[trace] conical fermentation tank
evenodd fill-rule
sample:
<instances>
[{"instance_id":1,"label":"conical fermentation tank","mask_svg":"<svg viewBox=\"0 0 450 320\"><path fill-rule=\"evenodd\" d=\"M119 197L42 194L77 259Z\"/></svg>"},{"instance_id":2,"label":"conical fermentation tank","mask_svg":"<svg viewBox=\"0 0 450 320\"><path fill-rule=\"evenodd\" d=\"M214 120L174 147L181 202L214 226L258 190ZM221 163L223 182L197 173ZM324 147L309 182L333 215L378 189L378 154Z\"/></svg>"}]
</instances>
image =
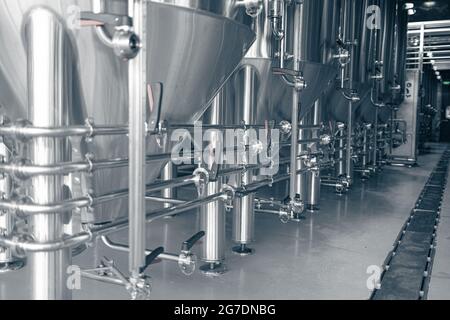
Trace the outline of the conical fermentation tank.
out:
<instances>
[{"instance_id":1,"label":"conical fermentation tank","mask_svg":"<svg viewBox=\"0 0 450 320\"><path fill-rule=\"evenodd\" d=\"M331 58L337 47L336 43L338 36L337 28L333 24L337 19L330 20L331 11L335 15L339 10L340 1L312 0L302 1L300 13L300 30L298 39L294 39L294 17L295 11L292 6L288 7L287 16L287 24L285 32L286 50L288 56L283 67L289 69L294 69L292 59L289 59L289 55L294 51L294 46L299 46L300 55L299 60L300 69L308 87L300 93L300 101L301 105L299 117L302 118L312 109L316 100L326 91L328 87L334 84L334 80L339 72L337 61ZM275 120L277 121L286 120L290 121L292 116L292 89L279 76L274 78L272 97L272 102L269 106L265 116L265 120ZM274 66L279 67L279 59L277 59Z\"/></svg>"},{"instance_id":2,"label":"conical fermentation tank","mask_svg":"<svg viewBox=\"0 0 450 320\"><path fill-rule=\"evenodd\" d=\"M161 83L163 88L161 118L171 123L191 123L197 120L232 73L254 41L255 36L249 27L241 23L246 14L245 8L236 1L221 0L188 1L180 0L147 1L147 37L141 40L145 43L147 58L147 84ZM93 11L94 0L2 0L0 4L0 42L9 48L0 52L0 110L13 121L27 118L27 59L23 41L22 26L27 14L32 8L41 6L51 9L64 21L75 52L71 66L73 75L71 92L74 106L69 115L68 125L84 125L86 119L90 118L98 125L116 126L128 124L128 64L116 56L113 51L102 43L93 27L78 27L77 11ZM71 177L77 187L72 188L72 197L82 196L88 193L99 196L128 187L127 168L96 171L92 176L86 175ZM72 160L83 159L87 153L92 153L96 159L111 159L128 157L128 137L95 137L92 142L84 139L71 139ZM114 220L127 213L127 199L96 206L91 222L100 223ZM104 12L127 16L128 12L126 0L104 1ZM161 161L147 166L147 183L153 182L157 178L165 162ZM165 147L154 138L147 138L147 155L165 153Z\"/></svg>"},{"instance_id":3,"label":"conical fermentation tank","mask_svg":"<svg viewBox=\"0 0 450 320\"><path fill-rule=\"evenodd\" d=\"M339 72L339 64L335 56L338 50L338 42L340 19L340 0L303 0L300 5L288 1L283 4L285 21L283 26L279 25L283 35L280 37L279 30L275 30L269 15L272 1L266 0L261 13L253 19L252 25L258 37L237 70L232 79L226 86L227 100L227 119L231 119L230 123L237 123L246 118L244 110L253 112L256 116L249 119L255 124L263 124L267 121L279 122L292 120L292 95L293 89L277 74L272 73L274 68L294 69L294 62L292 58L294 46L298 46L300 54L298 58L301 72L307 84L307 88L302 90L300 94L300 101L301 105L299 118L305 118L310 112L315 103L329 87L332 87ZM299 13L298 25L294 23L295 7L300 8ZM280 159L286 157L287 148L281 151ZM280 192L285 193L285 184L280 183ZM258 194L264 197L269 190L262 190Z\"/></svg>"}]
</instances>

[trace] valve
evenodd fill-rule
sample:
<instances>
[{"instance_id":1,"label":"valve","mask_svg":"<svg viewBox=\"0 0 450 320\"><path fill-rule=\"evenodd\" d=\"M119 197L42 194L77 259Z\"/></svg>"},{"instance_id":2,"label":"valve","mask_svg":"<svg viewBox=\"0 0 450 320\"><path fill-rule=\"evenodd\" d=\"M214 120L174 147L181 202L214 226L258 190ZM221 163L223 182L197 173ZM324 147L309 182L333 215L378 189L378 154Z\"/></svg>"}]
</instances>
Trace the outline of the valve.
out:
<instances>
[{"instance_id":1,"label":"valve","mask_svg":"<svg viewBox=\"0 0 450 320\"><path fill-rule=\"evenodd\" d=\"M222 192L224 192L223 200L225 204L225 208L227 212L230 212L234 207L234 201L236 197L236 189L233 187L229 185L224 185L222 189Z\"/></svg>"},{"instance_id":2,"label":"valve","mask_svg":"<svg viewBox=\"0 0 450 320\"><path fill-rule=\"evenodd\" d=\"M238 0L237 5L241 6L245 6L246 12L246 14L253 18L255 18L260 15L264 7L264 4L262 0Z\"/></svg>"},{"instance_id":3,"label":"valve","mask_svg":"<svg viewBox=\"0 0 450 320\"><path fill-rule=\"evenodd\" d=\"M205 168L199 167L192 174L196 177L195 181L195 185L197 189L198 195L200 197L204 197L206 192L206 188L210 180L209 179L209 172Z\"/></svg>"},{"instance_id":4,"label":"valve","mask_svg":"<svg viewBox=\"0 0 450 320\"><path fill-rule=\"evenodd\" d=\"M295 79L295 83L294 87L296 91L301 91L307 88L307 84L305 79L304 79L303 75L301 75L294 78Z\"/></svg>"},{"instance_id":5,"label":"valve","mask_svg":"<svg viewBox=\"0 0 450 320\"><path fill-rule=\"evenodd\" d=\"M302 157L303 162L306 168L310 169L308 170L314 170L312 169L317 168L318 162L318 161L317 157L308 155L306 155Z\"/></svg>"},{"instance_id":6,"label":"valve","mask_svg":"<svg viewBox=\"0 0 450 320\"><path fill-rule=\"evenodd\" d=\"M341 194L345 193L347 191L343 184L339 182L337 182L336 184L335 191L336 189L336 193Z\"/></svg>"},{"instance_id":7,"label":"valve","mask_svg":"<svg viewBox=\"0 0 450 320\"><path fill-rule=\"evenodd\" d=\"M188 276L192 275L195 271L197 260L197 256L191 252L192 247L200 240L205 236L205 231L201 231L196 234L187 240L183 242L180 255L178 264L180 269L182 273Z\"/></svg>"},{"instance_id":8,"label":"valve","mask_svg":"<svg viewBox=\"0 0 450 320\"><path fill-rule=\"evenodd\" d=\"M151 292L151 288L150 277L143 275L143 272L138 276L135 276L128 278L117 268L114 261L104 257L102 260L102 265L99 266L97 270L101 270L100 275L106 277L113 277L120 280L130 295L132 300L149 300ZM165 250L163 248L158 248L146 257L146 264L148 263L151 264L155 258ZM140 271L145 271L146 267L140 269Z\"/></svg>"},{"instance_id":9,"label":"valve","mask_svg":"<svg viewBox=\"0 0 450 320\"><path fill-rule=\"evenodd\" d=\"M291 215L289 211L285 208L280 208L279 216L280 220L283 224L288 224L291 219Z\"/></svg>"},{"instance_id":10,"label":"valve","mask_svg":"<svg viewBox=\"0 0 450 320\"><path fill-rule=\"evenodd\" d=\"M281 133L284 135L290 135L292 131L292 124L288 121L282 120L279 125Z\"/></svg>"},{"instance_id":11,"label":"valve","mask_svg":"<svg viewBox=\"0 0 450 320\"><path fill-rule=\"evenodd\" d=\"M343 176L339 176L336 183L336 193L341 194L347 192L351 185L351 183L352 183L350 178Z\"/></svg>"},{"instance_id":12,"label":"valve","mask_svg":"<svg viewBox=\"0 0 450 320\"><path fill-rule=\"evenodd\" d=\"M289 220L295 221L299 221L301 220L301 216L305 210L305 205L303 201L302 202L301 197L298 193L293 200L289 197L284 201L286 205L285 206L284 210L286 210L289 216ZM285 216L284 212L280 212L280 218L282 222L286 219Z\"/></svg>"},{"instance_id":13,"label":"valve","mask_svg":"<svg viewBox=\"0 0 450 320\"><path fill-rule=\"evenodd\" d=\"M330 145L332 140L331 136L327 134L324 134L320 136L320 140L321 140L320 144L324 146L329 145Z\"/></svg>"},{"instance_id":14,"label":"valve","mask_svg":"<svg viewBox=\"0 0 450 320\"><path fill-rule=\"evenodd\" d=\"M351 55L349 51L343 48L339 48L338 51L338 53L334 55L333 56L334 59L338 60L341 68L345 68L345 66L349 64L351 60Z\"/></svg>"},{"instance_id":15,"label":"valve","mask_svg":"<svg viewBox=\"0 0 450 320\"><path fill-rule=\"evenodd\" d=\"M128 16L103 13L81 12L80 17L81 25L101 27L108 25L112 26L116 29L111 39L108 39L108 44L114 51L117 56L124 60L129 60L135 58L141 49L141 41L137 34L131 31L131 29L133 22L132 18Z\"/></svg>"}]
</instances>

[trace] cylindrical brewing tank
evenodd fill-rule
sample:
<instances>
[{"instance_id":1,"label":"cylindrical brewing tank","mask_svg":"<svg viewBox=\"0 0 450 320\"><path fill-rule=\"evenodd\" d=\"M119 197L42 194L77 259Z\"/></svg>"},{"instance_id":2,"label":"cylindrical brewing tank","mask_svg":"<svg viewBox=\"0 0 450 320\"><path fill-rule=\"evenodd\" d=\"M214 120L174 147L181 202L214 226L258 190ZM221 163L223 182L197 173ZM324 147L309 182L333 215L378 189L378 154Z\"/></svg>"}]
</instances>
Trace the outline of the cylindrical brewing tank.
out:
<instances>
[{"instance_id":1,"label":"cylindrical brewing tank","mask_svg":"<svg viewBox=\"0 0 450 320\"><path fill-rule=\"evenodd\" d=\"M295 43L299 46L300 55L298 64L308 86L300 95L300 101L301 105L299 118L303 118L311 109L316 101L329 86L333 84L339 70L338 63L334 56L337 51L337 41L339 33L341 0L304 0L301 6L300 14L301 26L299 39L294 39L294 4L285 6L286 14L284 41L287 55L292 54ZM257 113L255 122L259 124L272 120L276 122L284 120L291 121L292 89L277 75L273 75L271 69L280 66L280 45L276 41L267 14L267 8L271 1L264 1L264 8L262 13L253 23L257 36L257 40L242 63L242 67L250 66L254 73L255 99ZM226 87L235 86L226 92L233 97L228 100L236 102L228 110L234 110L232 114L240 114L234 109L243 104L238 101L242 98L242 81L243 73L240 68L235 77ZM295 69L292 59L287 59L283 67L289 69ZM283 153L280 157L287 156Z\"/></svg>"},{"instance_id":2,"label":"cylindrical brewing tank","mask_svg":"<svg viewBox=\"0 0 450 320\"><path fill-rule=\"evenodd\" d=\"M340 31L339 35L341 39L345 44L345 49L349 51L350 55L350 62L345 66L344 81L344 90L341 89L341 77L331 89L329 94L326 97L326 104L328 112L327 118L344 123L348 122L349 116L348 99L344 96L343 91L350 92L348 91L353 90L363 99L367 97L369 93L371 85L369 75L368 56L370 52L370 31L367 27L367 9L369 5L369 0L351 1L353 0L342 0L340 16ZM354 103L352 108L353 118L356 115L362 103Z\"/></svg>"},{"instance_id":3,"label":"cylindrical brewing tank","mask_svg":"<svg viewBox=\"0 0 450 320\"><path fill-rule=\"evenodd\" d=\"M395 26L394 49L393 67L394 71L394 87L397 87L392 93L392 104L399 106L404 101L406 74L407 43L408 19L408 11L405 7L405 1L396 1L396 22Z\"/></svg>"},{"instance_id":4,"label":"cylindrical brewing tank","mask_svg":"<svg viewBox=\"0 0 450 320\"><path fill-rule=\"evenodd\" d=\"M370 51L368 64L370 68L372 76L377 75L382 79L376 80L372 94L362 101L361 109L359 114L362 120L368 123L375 123L375 114L378 114L378 120L382 123L386 122L391 115L392 105L401 102L403 89L406 49L407 15L403 6L403 1L397 0L379 0L369 2L374 9L374 13L377 20L376 27L370 31L371 36L370 41L376 45ZM374 102L383 105L375 112Z\"/></svg>"},{"instance_id":5,"label":"cylindrical brewing tank","mask_svg":"<svg viewBox=\"0 0 450 320\"><path fill-rule=\"evenodd\" d=\"M338 26L339 21L336 17L339 11L340 1L314 0L304 0L301 5L300 16L301 26L299 39L294 39L293 35L294 23L294 5L287 6L287 15L285 40L287 53L292 54L295 45L299 46L300 57L298 62L300 69L307 84L307 88L300 93L300 101L301 105L299 118L305 116L313 106L315 102L328 87L333 84L338 72L338 65L336 60L331 58L336 49L336 41L338 37ZM272 102L265 111L258 115L259 120L273 120L278 121L291 119L292 89L278 76L273 79L272 94ZM285 68L294 69L293 60L286 60ZM275 66L279 65L279 61L275 59Z\"/></svg>"},{"instance_id":6,"label":"cylindrical brewing tank","mask_svg":"<svg viewBox=\"0 0 450 320\"><path fill-rule=\"evenodd\" d=\"M246 15L245 10L237 1L221 0L188 1L182 0L156 0L147 2L147 38L141 40L145 43L148 62L148 84L159 83L163 84L162 119L174 123L188 123L197 120L247 52L254 40L254 34L249 27L241 23ZM74 107L69 114L69 125L84 125L86 118L92 118L97 125L125 125L128 121L128 87L127 82L128 64L116 56L111 49L102 44L93 27L79 27L77 11L92 11L95 0L5 0L0 2L0 42L7 45L0 53L0 110L13 120L27 117L27 86L26 55L22 39L21 28L25 14L33 7L44 6L55 12L65 23L76 51L72 62ZM127 136L119 137L97 137L91 141L72 139L73 158L83 159L86 153L93 153L96 159L108 159L128 156ZM83 174L81 194L72 194L73 198L89 192L96 196L127 188L127 168L97 171L91 176ZM95 207L95 213L90 222L99 223L113 220L127 213L127 200L116 200L108 204ZM127 0L105 1L105 13L128 15ZM153 181L160 173L165 161L147 166L147 182ZM149 138L147 144L147 154L161 153L164 147L159 145L155 138Z\"/></svg>"}]
</instances>

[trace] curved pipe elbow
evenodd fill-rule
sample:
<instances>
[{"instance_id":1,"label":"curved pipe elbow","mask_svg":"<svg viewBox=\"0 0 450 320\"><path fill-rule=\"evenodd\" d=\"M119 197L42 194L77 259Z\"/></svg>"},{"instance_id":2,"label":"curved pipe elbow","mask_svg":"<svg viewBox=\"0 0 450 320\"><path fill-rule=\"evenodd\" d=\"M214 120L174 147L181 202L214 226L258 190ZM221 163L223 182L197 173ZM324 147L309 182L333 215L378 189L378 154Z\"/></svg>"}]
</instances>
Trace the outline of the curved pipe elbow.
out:
<instances>
[{"instance_id":1,"label":"curved pipe elbow","mask_svg":"<svg viewBox=\"0 0 450 320\"><path fill-rule=\"evenodd\" d=\"M105 27L106 26L95 26L95 31L98 37L103 44L111 48L113 47L113 40L111 36ZM96 13L103 13L105 10L105 1L103 0L94 0L93 3L93 12Z\"/></svg>"},{"instance_id":2,"label":"curved pipe elbow","mask_svg":"<svg viewBox=\"0 0 450 320\"><path fill-rule=\"evenodd\" d=\"M104 26L96 26L95 29L95 31L100 41L105 45L110 48L112 48L114 47L112 38L109 34L109 33Z\"/></svg>"},{"instance_id":3,"label":"curved pipe elbow","mask_svg":"<svg viewBox=\"0 0 450 320\"><path fill-rule=\"evenodd\" d=\"M279 18L272 18L272 33L275 38L279 41L284 39L285 35L285 31L280 28L279 27Z\"/></svg>"}]
</instances>

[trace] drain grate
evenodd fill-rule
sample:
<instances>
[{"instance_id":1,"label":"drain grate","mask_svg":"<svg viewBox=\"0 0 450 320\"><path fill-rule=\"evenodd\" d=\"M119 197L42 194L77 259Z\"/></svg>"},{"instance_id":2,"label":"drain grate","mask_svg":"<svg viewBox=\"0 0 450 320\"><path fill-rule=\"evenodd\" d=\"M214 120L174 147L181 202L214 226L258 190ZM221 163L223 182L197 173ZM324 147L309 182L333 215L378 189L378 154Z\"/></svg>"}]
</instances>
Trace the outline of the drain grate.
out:
<instances>
[{"instance_id":1,"label":"drain grate","mask_svg":"<svg viewBox=\"0 0 450 320\"><path fill-rule=\"evenodd\" d=\"M397 239L394 248L390 253L385 262L384 272L382 273L380 286L371 295L371 300L417 300L426 299L429 283L435 250L436 233L439 221L441 206L447 182L448 173L450 162L450 150L447 150L430 176L409 218Z\"/></svg>"}]
</instances>

